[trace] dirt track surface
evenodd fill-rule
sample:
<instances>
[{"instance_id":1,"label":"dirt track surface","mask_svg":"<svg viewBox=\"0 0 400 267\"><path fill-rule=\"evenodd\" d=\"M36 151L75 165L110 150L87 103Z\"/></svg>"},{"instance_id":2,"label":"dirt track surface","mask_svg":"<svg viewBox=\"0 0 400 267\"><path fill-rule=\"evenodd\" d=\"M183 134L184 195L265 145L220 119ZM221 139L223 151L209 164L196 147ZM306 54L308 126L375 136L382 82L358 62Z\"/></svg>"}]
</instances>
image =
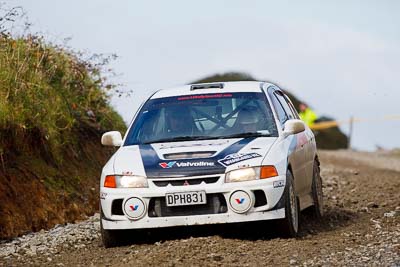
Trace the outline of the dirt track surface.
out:
<instances>
[{"instance_id":1,"label":"dirt track surface","mask_svg":"<svg viewBox=\"0 0 400 267\"><path fill-rule=\"evenodd\" d=\"M304 266L334 266L338 265L375 266L400 266L400 154L378 152L372 153L341 151L332 152L322 151L320 155L325 198L325 216L319 223L306 214L302 214L300 236L295 239L283 239L275 232L271 223L257 223L233 225L179 228L151 232L150 236L141 237L139 242L131 242L118 248L106 249L101 246L98 231L99 226L98 215L80 223L57 227L51 230L28 235L0 245L0 265L6 265L97 266L146 266L151 265L174 266L218 266L222 265L233 266L283 265ZM138 240L137 233L129 233L129 239Z\"/></svg>"}]
</instances>

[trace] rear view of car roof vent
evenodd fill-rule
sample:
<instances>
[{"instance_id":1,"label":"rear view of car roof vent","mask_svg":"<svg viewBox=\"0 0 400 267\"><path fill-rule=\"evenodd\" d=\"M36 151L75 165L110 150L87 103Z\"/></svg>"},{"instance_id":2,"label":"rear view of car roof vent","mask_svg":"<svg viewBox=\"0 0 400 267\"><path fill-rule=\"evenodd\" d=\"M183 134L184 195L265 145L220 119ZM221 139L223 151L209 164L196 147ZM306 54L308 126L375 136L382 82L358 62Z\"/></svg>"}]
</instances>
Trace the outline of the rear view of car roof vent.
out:
<instances>
[{"instance_id":1,"label":"rear view of car roof vent","mask_svg":"<svg viewBox=\"0 0 400 267\"><path fill-rule=\"evenodd\" d=\"M215 88L223 89L224 85L223 83L209 83L205 84L195 84L191 85L191 90L206 89L217 89Z\"/></svg>"}]
</instances>

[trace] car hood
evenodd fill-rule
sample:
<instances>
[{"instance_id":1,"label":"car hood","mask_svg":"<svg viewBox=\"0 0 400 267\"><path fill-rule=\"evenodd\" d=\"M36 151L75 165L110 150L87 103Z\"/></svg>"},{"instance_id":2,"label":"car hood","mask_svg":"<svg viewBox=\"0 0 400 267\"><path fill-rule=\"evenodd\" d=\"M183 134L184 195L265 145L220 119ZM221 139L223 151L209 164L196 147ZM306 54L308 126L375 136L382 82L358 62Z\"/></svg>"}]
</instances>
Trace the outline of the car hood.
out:
<instances>
[{"instance_id":1,"label":"car hood","mask_svg":"<svg viewBox=\"0 0 400 267\"><path fill-rule=\"evenodd\" d=\"M115 174L129 174L140 175L152 178L180 177L221 174L232 169L247 166L259 166L269 151L272 145L276 141L277 137L251 137L249 138L241 138L193 141L176 142L126 146L119 149L114 158L114 168Z\"/></svg>"}]
</instances>

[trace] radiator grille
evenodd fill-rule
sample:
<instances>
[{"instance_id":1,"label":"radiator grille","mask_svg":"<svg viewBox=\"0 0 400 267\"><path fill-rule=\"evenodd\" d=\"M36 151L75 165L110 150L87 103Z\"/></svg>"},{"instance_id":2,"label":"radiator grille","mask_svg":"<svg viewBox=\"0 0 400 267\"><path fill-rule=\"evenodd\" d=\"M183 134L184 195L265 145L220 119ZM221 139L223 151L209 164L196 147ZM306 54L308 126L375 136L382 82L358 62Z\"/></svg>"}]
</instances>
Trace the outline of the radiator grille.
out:
<instances>
[{"instance_id":1,"label":"radiator grille","mask_svg":"<svg viewBox=\"0 0 400 267\"><path fill-rule=\"evenodd\" d=\"M212 177L205 177L190 179L182 179L168 180L156 181L152 181L156 186L161 187L165 187L169 185L169 184L173 186L193 185L197 185L202 183L203 182L207 184L210 184L215 183L219 180L220 176L216 176Z\"/></svg>"}]
</instances>

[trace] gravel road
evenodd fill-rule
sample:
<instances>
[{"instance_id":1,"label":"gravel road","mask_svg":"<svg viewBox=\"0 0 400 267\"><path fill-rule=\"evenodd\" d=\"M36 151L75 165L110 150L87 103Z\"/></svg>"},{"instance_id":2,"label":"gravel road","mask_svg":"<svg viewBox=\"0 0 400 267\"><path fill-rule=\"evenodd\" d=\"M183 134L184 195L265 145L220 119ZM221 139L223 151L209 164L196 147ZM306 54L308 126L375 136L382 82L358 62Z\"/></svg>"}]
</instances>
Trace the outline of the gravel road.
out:
<instances>
[{"instance_id":1,"label":"gravel road","mask_svg":"<svg viewBox=\"0 0 400 267\"><path fill-rule=\"evenodd\" d=\"M0 244L0 265L9 266L24 266L28 265L45 266L146 266L150 265L175 266L243 266L276 265L311 266L400 266L400 154L379 152L373 153L347 151L322 151L320 154L324 187L326 216L318 223L306 214L302 214L300 236L295 239L282 239L274 230L272 223L258 223L200 227L192 227L153 231L149 234L127 233L128 239L136 240L118 248L106 249L101 246L99 235L99 214L75 224L59 225L50 230L26 235Z\"/></svg>"}]
</instances>

